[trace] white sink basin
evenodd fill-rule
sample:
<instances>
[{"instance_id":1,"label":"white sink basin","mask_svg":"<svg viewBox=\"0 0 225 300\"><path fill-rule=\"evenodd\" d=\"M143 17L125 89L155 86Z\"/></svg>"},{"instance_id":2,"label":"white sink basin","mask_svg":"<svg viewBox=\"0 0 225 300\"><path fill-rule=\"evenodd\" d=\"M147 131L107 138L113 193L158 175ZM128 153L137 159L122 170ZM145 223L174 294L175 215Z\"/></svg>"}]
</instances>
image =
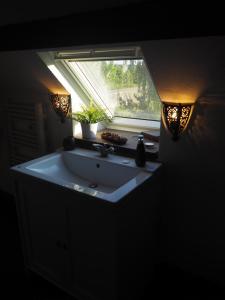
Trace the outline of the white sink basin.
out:
<instances>
[{"instance_id":1,"label":"white sink basin","mask_svg":"<svg viewBox=\"0 0 225 300\"><path fill-rule=\"evenodd\" d=\"M151 177L153 172L160 167L160 163L147 162L146 167L144 168L139 168L135 166L134 160L124 157L111 154L105 158L100 157L98 152L85 149L76 148L74 151L59 151L19 165L13 167L12 170L36 177L62 186L80 192L102 199L112 202L117 202L127 194L146 180Z\"/></svg>"}]
</instances>

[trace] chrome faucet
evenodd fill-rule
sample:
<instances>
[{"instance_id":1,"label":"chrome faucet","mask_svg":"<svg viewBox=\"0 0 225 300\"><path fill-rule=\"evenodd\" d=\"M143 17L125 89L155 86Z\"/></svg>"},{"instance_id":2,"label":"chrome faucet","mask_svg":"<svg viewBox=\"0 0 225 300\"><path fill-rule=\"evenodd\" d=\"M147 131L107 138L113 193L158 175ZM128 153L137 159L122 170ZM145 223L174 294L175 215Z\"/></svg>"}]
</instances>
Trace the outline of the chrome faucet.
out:
<instances>
[{"instance_id":1,"label":"chrome faucet","mask_svg":"<svg viewBox=\"0 0 225 300\"><path fill-rule=\"evenodd\" d=\"M107 157L108 153L111 153L115 151L114 147L110 146L109 146L106 144L92 144L95 149L100 152L100 156L103 157Z\"/></svg>"}]
</instances>

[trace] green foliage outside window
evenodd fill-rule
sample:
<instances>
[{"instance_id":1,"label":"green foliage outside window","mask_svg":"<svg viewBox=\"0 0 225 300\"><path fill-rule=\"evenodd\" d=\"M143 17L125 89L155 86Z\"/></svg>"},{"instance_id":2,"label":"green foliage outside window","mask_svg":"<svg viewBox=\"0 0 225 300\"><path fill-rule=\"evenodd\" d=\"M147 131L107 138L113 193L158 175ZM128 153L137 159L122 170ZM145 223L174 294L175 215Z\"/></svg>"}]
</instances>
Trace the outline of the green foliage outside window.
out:
<instances>
[{"instance_id":1,"label":"green foliage outside window","mask_svg":"<svg viewBox=\"0 0 225 300\"><path fill-rule=\"evenodd\" d=\"M115 111L115 115L120 115L126 117L131 117L135 114L136 118L137 117L143 118L143 115L146 115L146 119L152 118L151 119L160 120L160 114L161 104L159 98L152 81L148 76L147 72L143 65L144 64L143 60L124 60L119 63L112 61L102 62L102 72L107 84L111 90L117 90L118 105ZM136 92L129 93L132 88ZM124 92L126 88L127 93Z\"/></svg>"}]
</instances>

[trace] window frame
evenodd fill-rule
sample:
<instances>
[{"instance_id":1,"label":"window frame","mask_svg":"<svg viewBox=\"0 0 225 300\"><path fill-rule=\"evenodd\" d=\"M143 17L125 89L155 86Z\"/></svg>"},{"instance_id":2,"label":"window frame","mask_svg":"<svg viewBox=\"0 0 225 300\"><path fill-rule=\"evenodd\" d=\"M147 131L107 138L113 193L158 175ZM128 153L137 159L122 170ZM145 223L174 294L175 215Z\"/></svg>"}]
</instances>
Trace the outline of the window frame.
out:
<instances>
[{"instance_id":1,"label":"window frame","mask_svg":"<svg viewBox=\"0 0 225 300\"><path fill-rule=\"evenodd\" d=\"M115 59L114 52L120 53L117 59L144 59L147 70L150 75L149 69L143 54L139 46L135 46L133 47L121 47L115 48L111 47L107 49L108 48L102 48L94 50L90 48L78 50L79 49L60 51L51 51L47 53L38 53L44 62L48 65L50 64L55 66L59 72L66 80L74 90L79 95L82 100L84 105L88 105L90 98L94 96L83 85L80 80L72 70L67 62L69 60L81 61L100 60L104 60ZM155 120L149 120L137 118L119 117L115 116L110 124L107 125L107 128L129 131L152 130L160 131L161 119L159 121ZM97 98L93 100L98 104L103 105L107 108L107 105L102 104L102 98L97 99ZM72 100L72 107L75 106L75 102L73 106L73 98ZM150 77L154 84L154 80ZM111 51L111 56L108 55ZM157 93L159 97L159 95L156 88ZM105 56L107 52L107 57Z\"/></svg>"}]
</instances>

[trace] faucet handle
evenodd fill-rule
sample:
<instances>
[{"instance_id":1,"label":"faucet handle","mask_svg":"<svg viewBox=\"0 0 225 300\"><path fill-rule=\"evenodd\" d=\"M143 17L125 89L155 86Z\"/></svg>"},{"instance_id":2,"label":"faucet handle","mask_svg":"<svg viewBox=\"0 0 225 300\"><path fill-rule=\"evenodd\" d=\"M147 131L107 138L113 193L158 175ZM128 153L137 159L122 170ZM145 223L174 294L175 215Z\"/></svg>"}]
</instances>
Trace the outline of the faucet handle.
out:
<instances>
[{"instance_id":1,"label":"faucet handle","mask_svg":"<svg viewBox=\"0 0 225 300\"><path fill-rule=\"evenodd\" d=\"M113 152L117 152L118 150L118 146L114 144L112 144L111 147L113 150Z\"/></svg>"},{"instance_id":2,"label":"faucet handle","mask_svg":"<svg viewBox=\"0 0 225 300\"><path fill-rule=\"evenodd\" d=\"M107 152L114 152L115 150L115 148L113 144L111 145L110 145L106 143L105 143L102 145Z\"/></svg>"},{"instance_id":3,"label":"faucet handle","mask_svg":"<svg viewBox=\"0 0 225 300\"><path fill-rule=\"evenodd\" d=\"M112 146L109 146L107 149L107 151L111 152L115 152L115 148L112 144Z\"/></svg>"},{"instance_id":4,"label":"faucet handle","mask_svg":"<svg viewBox=\"0 0 225 300\"><path fill-rule=\"evenodd\" d=\"M97 149L104 147L100 144L93 143L92 146L96 149Z\"/></svg>"},{"instance_id":5,"label":"faucet handle","mask_svg":"<svg viewBox=\"0 0 225 300\"><path fill-rule=\"evenodd\" d=\"M99 154L103 157L106 157L108 153L111 153L115 151L115 148L114 147L107 144L94 144L96 143L92 144L95 149L101 153Z\"/></svg>"}]
</instances>

